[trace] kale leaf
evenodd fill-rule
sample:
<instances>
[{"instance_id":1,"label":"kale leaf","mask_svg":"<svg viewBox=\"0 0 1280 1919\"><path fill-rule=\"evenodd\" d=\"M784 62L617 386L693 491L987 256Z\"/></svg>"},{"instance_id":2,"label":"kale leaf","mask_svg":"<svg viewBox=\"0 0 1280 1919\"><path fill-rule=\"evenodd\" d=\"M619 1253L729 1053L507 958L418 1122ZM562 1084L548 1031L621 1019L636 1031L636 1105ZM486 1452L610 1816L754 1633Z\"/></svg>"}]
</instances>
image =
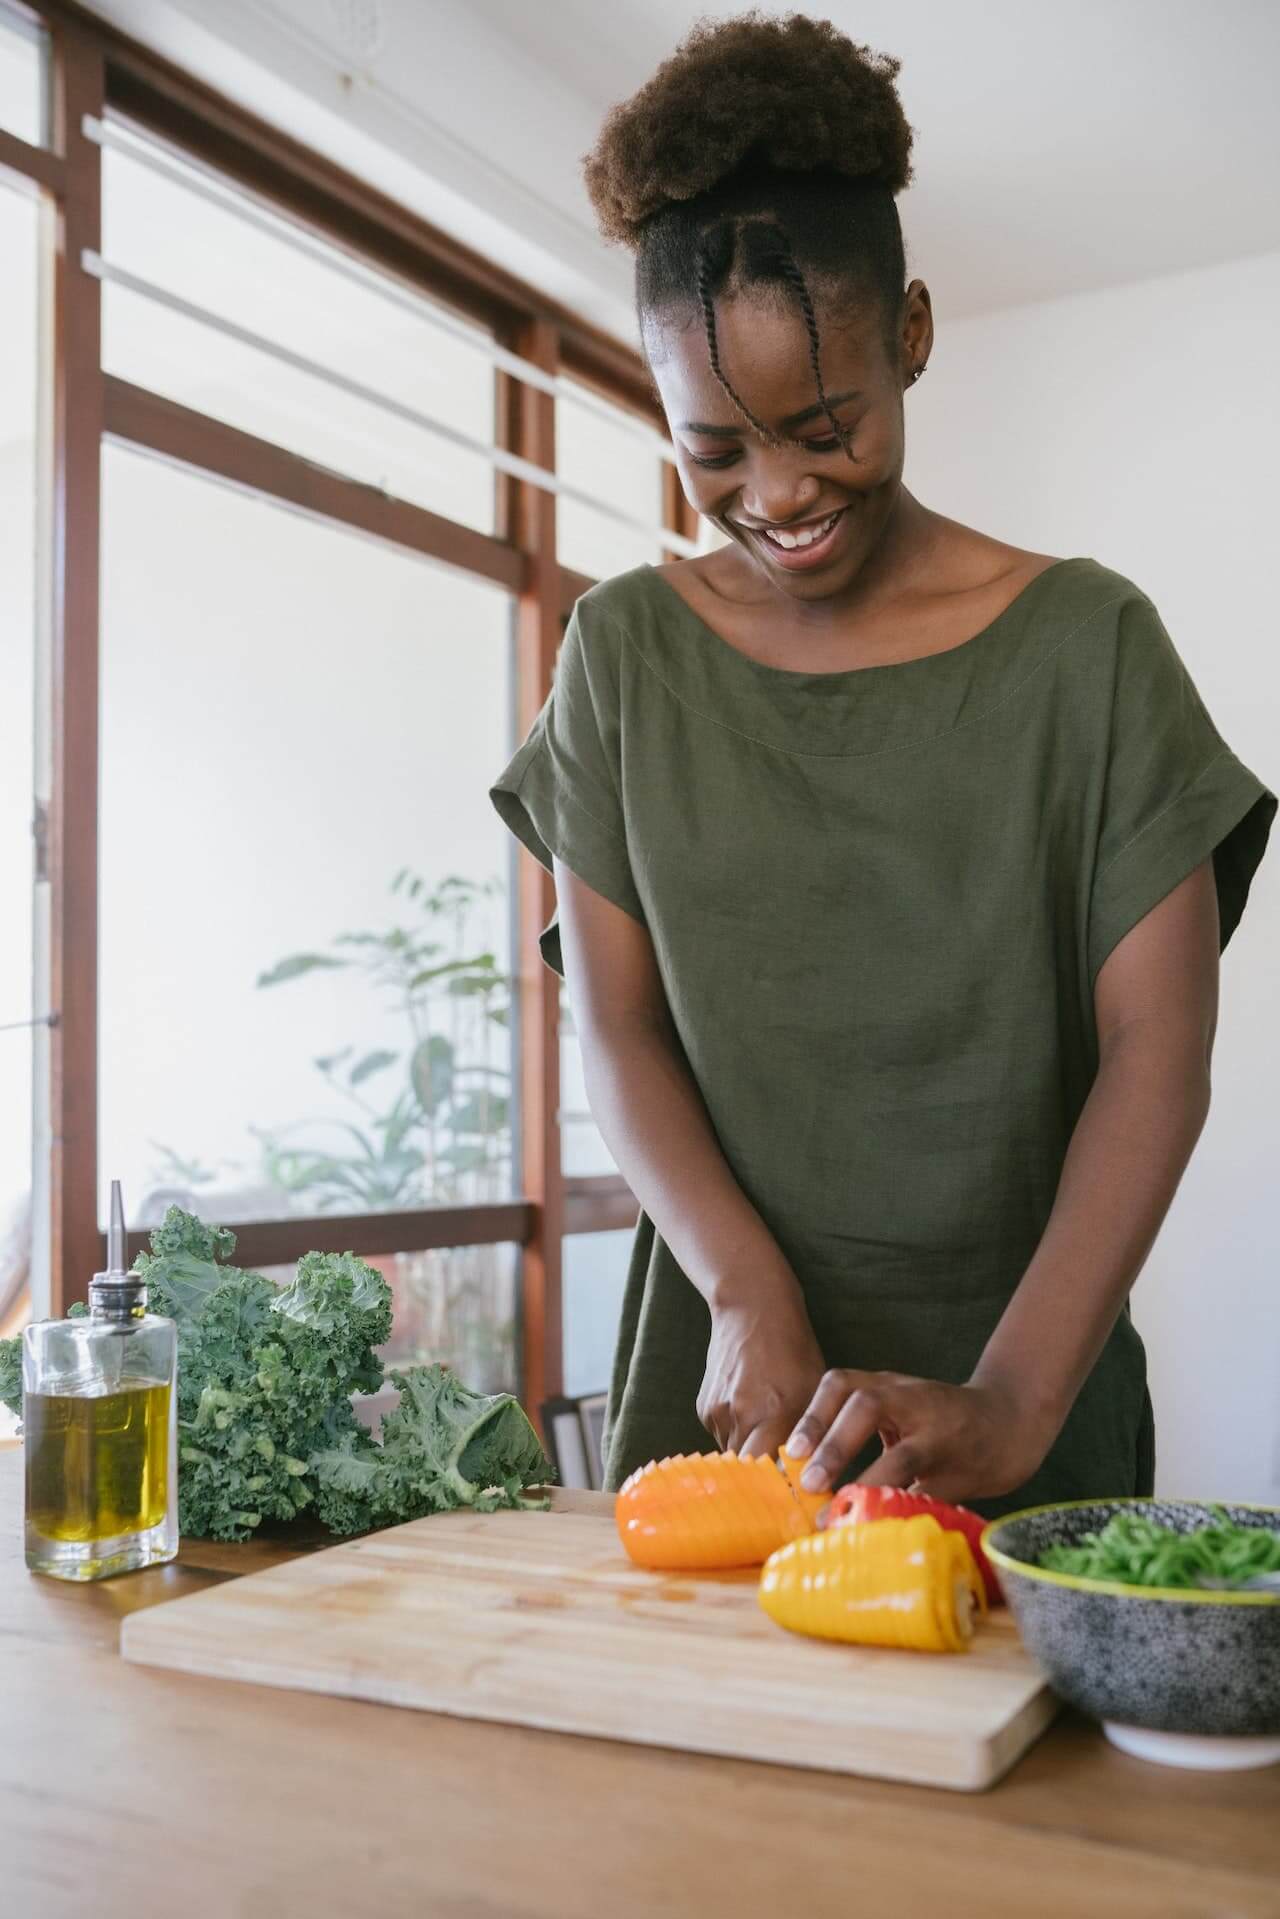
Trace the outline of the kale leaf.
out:
<instances>
[{"instance_id":1,"label":"kale leaf","mask_svg":"<svg viewBox=\"0 0 1280 1919\"><path fill-rule=\"evenodd\" d=\"M380 1445L354 1413L352 1394L377 1392L385 1375L376 1351L392 1332L391 1293L381 1274L351 1254L306 1254L286 1288L231 1264L235 1235L171 1206L136 1267L148 1286L148 1309L176 1321L178 1346L179 1525L181 1533L232 1541L247 1539L266 1518L287 1521L312 1507L334 1533L349 1534L466 1504L484 1510L529 1503L527 1488L549 1482L552 1472L525 1414L511 1395L474 1393L439 1364L389 1374L400 1390L399 1408L383 1417ZM0 1399L21 1414L21 1340L0 1341Z\"/></svg>"},{"instance_id":2,"label":"kale leaf","mask_svg":"<svg viewBox=\"0 0 1280 1919\"><path fill-rule=\"evenodd\" d=\"M22 1342L20 1336L0 1340L0 1401L20 1419L22 1412Z\"/></svg>"},{"instance_id":3,"label":"kale leaf","mask_svg":"<svg viewBox=\"0 0 1280 1919\"><path fill-rule=\"evenodd\" d=\"M400 1390L399 1407L382 1418L381 1444L370 1447L348 1442L317 1452L310 1461L319 1481L318 1511L325 1524L337 1534L358 1531L464 1505L483 1510L540 1503L525 1498L527 1488L547 1484L551 1471L535 1432L515 1398L509 1394L485 1395L467 1387L439 1363L388 1374Z\"/></svg>"}]
</instances>

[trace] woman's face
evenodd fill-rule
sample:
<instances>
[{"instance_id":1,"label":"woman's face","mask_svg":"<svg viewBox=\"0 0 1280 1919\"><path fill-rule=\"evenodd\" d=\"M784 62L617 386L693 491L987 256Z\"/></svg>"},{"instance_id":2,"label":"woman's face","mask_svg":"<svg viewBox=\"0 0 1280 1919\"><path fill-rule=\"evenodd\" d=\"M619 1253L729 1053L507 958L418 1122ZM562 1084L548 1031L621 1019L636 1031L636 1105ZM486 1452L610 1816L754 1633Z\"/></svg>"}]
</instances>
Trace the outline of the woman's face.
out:
<instances>
[{"instance_id":1,"label":"woman's face","mask_svg":"<svg viewBox=\"0 0 1280 1919\"><path fill-rule=\"evenodd\" d=\"M837 595L855 578L881 537L899 492L904 456L903 390L931 344L928 296L916 281L910 290L900 354L891 364L877 324L835 323L818 310L822 380L833 412L848 434L850 453L844 452L818 402L806 326L798 308L772 296L739 294L715 303L719 367L747 408L776 433L800 439L804 445L767 446L736 410L712 370L705 329L700 319L683 328L651 322L646 332L651 369L662 400L685 493L692 505L738 544L773 585L797 600L816 601ZM834 516L834 522L808 545L785 544L770 533L785 528L807 536Z\"/></svg>"}]
</instances>

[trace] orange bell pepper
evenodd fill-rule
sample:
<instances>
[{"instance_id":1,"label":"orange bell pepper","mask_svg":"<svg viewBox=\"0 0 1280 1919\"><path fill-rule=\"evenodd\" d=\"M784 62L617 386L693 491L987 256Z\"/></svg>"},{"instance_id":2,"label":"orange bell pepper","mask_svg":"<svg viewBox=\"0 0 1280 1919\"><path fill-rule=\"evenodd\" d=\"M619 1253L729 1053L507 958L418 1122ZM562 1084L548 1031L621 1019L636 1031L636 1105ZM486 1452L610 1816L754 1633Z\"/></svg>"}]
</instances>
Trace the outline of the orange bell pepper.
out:
<instances>
[{"instance_id":1,"label":"orange bell pepper","mask_svg":"<svg viewBox=\"0 0 1280 1919\"><path fill-rule=\"evenodd\" d=\"M629 1476L616 1497L615 1514L619 1535L630 1558L641 1567L666 1570L716 1570L760 1565L778 1546L811 1532L828 1496L801 1492L797 1482L803 1463L790 1461L784 1453L778 1463L765 1456L746 1457L727 1453L679 1456L649 1463Z\"/></svg>"}]
</instances>

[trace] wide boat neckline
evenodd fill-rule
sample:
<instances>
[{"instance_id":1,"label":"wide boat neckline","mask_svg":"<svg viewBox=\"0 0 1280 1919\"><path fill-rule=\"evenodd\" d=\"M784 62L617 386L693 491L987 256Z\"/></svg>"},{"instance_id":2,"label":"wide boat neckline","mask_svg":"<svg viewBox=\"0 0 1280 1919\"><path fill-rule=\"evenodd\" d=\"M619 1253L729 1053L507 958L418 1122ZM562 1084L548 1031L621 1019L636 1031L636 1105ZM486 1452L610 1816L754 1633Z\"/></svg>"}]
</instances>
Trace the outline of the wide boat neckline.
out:
<instances>
[{"instance_id":1,"label":"wide boat neckline","mask_svg":"<svg viewBox=\"0 0 1280 1919\"><path fill-rule=\"evenodd\" d=\"M1066 567L1090 563L1087 556L1066 556L1055 561L1030 580L999 614L978 632L954 646L901 661L873 663L865 666L816 672L772 666L745 653L724 638L690 604L653 563L645 562L636 571L650 575L665 595L671 598L703 636L754 674L784 682L799 683L814 681L835 683L865 676L920 668L971 649L997 632L1019 611L1044 580Z\"/></svg>"}]
</instances>

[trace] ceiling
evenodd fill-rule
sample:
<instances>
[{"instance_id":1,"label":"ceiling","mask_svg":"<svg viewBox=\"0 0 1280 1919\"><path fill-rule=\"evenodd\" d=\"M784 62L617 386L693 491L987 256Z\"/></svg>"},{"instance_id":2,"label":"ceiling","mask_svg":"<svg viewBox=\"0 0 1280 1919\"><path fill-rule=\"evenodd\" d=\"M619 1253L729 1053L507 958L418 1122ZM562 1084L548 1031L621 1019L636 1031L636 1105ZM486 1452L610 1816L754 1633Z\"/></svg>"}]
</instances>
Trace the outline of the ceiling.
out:
<instances>
[{"instance_id":1,"label":"ceiling","mask_svg":"<svg viewBox=\"0 0 1280 1919\"><path fill-rule=\"evenodd\" d=\"M915 183L900 199L911 273L928 281L938 320L1076 294L1280 248L1280 113L1280 5L1264 0L1088 0L1032 5L1023 0L838 0L821 11L855 39L901 58L900 93L915 134ZM285 0L97 0L96 9L303 139L307 139L621 336L632 339L629 259L597 240L579 169L605 108L640 85L700 15L727 16L742 8L667 0Z\"/></svg>"}]
</instances>

